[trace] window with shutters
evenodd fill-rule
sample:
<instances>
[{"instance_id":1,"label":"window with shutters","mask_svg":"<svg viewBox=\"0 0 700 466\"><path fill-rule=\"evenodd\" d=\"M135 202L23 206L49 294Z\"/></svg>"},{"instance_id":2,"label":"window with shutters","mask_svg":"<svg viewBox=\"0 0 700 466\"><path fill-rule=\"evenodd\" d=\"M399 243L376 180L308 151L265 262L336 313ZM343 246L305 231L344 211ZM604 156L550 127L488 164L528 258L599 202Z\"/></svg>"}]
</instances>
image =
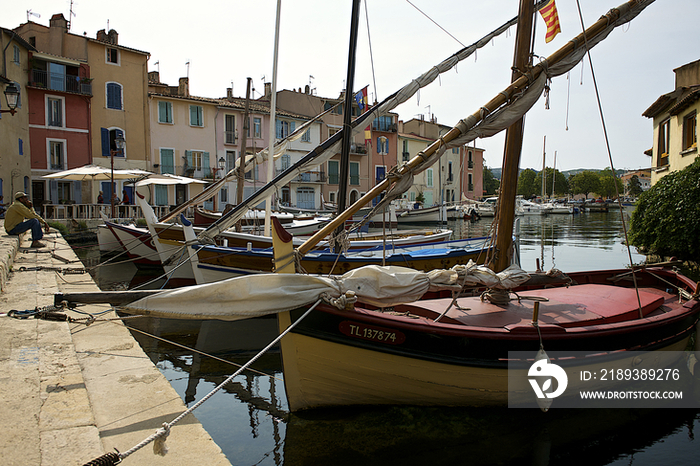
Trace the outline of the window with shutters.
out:
<instances>
[{"instance_id":1,"label":"window with shutters","mask_svg":"<svg viewBox=\"0 0 700 466\"><path fill-rule=\"evenodd\" d=\"M697 146L697 137L696 130L697 126L696 117L696 111L692 111L692 112L685 116L683 120L683 144L682 149L685 150L691 149Z\"/></svg>"},{"instance_id":2,"label":"window with shutters","mask_svg":"<svg viewBox=\"0 0 700 466\"><path fill-rule=\"evenodd\" d=\"M339 184L339 161L329 160L328 163L328 180L329 184Z\"/></svg>"},{"instance_id":3,"label":"window with shutters","mask_svg":"<svg viewBox=\"0 0 700 466\"><path fill-rule=\"evenodd\" d=\"M349 162L349 185L360 185L360 173L359 175L360 168L360 164L357 162Z\"/></svg>"},{"instance_id":4,"label":"window with shutters","mask_svg":"<svg viewBox=\"0 0 700 466\"><path fill-rule=\"evenodd\" d=\"M236 144L235 115L230 115L225 115L225 144Z\"/></svg>"},{"instance_id":5,"label":"window with shutters","mask_svg":"<svg viewBox=\"0 0 700 466\"><path fill-rule=\"evenodd\" d=\"M107 108L112 109L119 110L123 110L122 87L120 84L115 82L108 82L106 85L106 94Z\"/></svg>"},{"instance_id":6,"label":"window with shutters","mask_svg":"<svg viewBox=\"0 0 700 466\"><path fill-rule=\"evenodd\" d=\"M173 122L172 103L165 101L158 101L158 122L161 123L172 124Z\"/></svg>"},{"instance_id":7,"label":"window with shutters","mask_svg":"<svg viewBox=\"0 0 700 466\"><path fill-rule=\"evenodd\" d=\"M190 105L190 126L202 127L204 126L203 121L203 107L198 105Z\"/></svg>"}]
</instances>

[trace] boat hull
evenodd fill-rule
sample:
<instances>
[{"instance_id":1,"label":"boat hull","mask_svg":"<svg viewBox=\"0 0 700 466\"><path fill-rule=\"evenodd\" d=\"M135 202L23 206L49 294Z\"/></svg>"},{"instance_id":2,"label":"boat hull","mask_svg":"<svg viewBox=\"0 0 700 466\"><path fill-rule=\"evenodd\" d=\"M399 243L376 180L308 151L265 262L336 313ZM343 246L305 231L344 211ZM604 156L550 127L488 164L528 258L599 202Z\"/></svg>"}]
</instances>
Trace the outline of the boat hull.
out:
<instances>
[{"instance_id":1,"label":"boat hull","mask_svg":"<svg viewBox=\"0 0 700 466\"><path fill-rule=\"evenodd\" d=\"M429 271L437 269L447 269L459 264L466 264L471 260L478 263L483 263L488 249L488 238L477 238L469 240L459 240L410 246L410 251L399 247L393 253L389 250L384 258L381 248L377 247L372 251L364 250L339 256L330 252L309 254L301 260L301 266L307 273L323 275L341 275L351 270L368 265L397 265L423 271ZM243 275L257 273L270 273L274 268L272 251L255 250L251 251L241 249L206 246L196 248L197 260L192 262L197 271L194 275L200 283L208 283Z\"/></svg>"},{"instance_id":2,"label":"boat hull","mask_svg":"<svg viewBox=\"0 0 700 466\"><path fill-rule=\"evenodd\" d=\"M445 322L433 323L440 310L445 310L452 299L428 300L394 308L395 315L389 315L364 307L343 312L322 304L294 328L281 342L288 403L291 411L331 406L389 404L457 406L481 406L506 405L508 401L508 351L526 351L534 355L540 347L538 331L526 320L476 325L483 316L477 298L459 302L461 309L476 309L470 325L461 325L451 309ZM542 320L540 330L546 351L584 351L592 353L634 351L683 350L695 328L700 312L700 304L695 299L684 304L677 303L677 296L656 290L645 295L645 318L638 319L612 314L605 319L579 323L563 319L559 324L547 323L548 313ZM582 280L581 294L592 295L590 285L594 286L598 295L603 291L621 288L600 283L615 274L584 274L574 277ZM279 314L280 332L299 318L305 309ZM633 289L623 292L634 312ZM550 291L527 290L528 295L546 294ZM663 298L663 312L658 310L659 296ZM523 314L532 316L531 302ZM415 316L410 319L404 315L406 310ZM589 367L591 363L588 359L581 367Z\"/></svg>"}]
</instances>

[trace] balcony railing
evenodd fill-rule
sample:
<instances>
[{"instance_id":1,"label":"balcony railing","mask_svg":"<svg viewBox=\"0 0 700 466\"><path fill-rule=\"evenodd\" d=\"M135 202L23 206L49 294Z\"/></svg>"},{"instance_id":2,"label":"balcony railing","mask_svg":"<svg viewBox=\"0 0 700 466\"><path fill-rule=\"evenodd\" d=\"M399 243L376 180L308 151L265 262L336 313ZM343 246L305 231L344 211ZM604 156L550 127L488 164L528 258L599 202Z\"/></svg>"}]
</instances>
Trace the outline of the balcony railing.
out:
<instances>
[{"instance_id":1,"label":"balcony railing","mask_svg":"<svg viewBox=\"0 0 700 466\"><path fill-rule=\"evenodd\" d=\"M30 86L39 87L59 91L69 92L86 95L92 95L92 85L87 79L72 75L50 75L46 70L32 69L30 77Z\"/></svg>"},{"instance_id":2,"label":"balcony railing","mask_svg":"<svg viewBox=\"0 0 700 466\"><path fill-rule=\"evenodd\" d=\"M362 144L352 143L350 149L351 154L353 154L366 155L368 152L367 148L365 144Z\"/></svg>"},{"instance_id":3,"label":"balcony railing","mask_svg":"<svg viewBox=\"0 0 700 466\"><path fill-rule=\"evenodd\" d=\"M310 171L301 174L297 176L297 178L293 179L292 182L326 182L326 176L325 172L321 171ZM283 173L286 169L277 168L275 171L276 175ZM334 175L329 175L328 179L329 179ZM335 184L338 184L338 181L336 180Z\"/></svg>"},{"instance_id":4,"label":"balcony railing","mask_svg":"<svg viewBox=\"0 0 700 466\"><path fill-rule=\"evenodd\" d=\"M184 176L199 179L212 179L215 174L218 170L218 168L200 168L184 165L172 165L154 164L152 169L155 173L162 174L170 174Z\"/></svg>"},{"instance_id":5,"label":"balcony railing","mask_svg":"<svg viewBox=\"0 0 700 466\"><path fill-rule=\"evenodd\" d=\"M234 131L225 131L225 143L228 144L236 144L236 132Z\"/></svg>"},{"instance_id":6,"label":"balcony railing","mask_svg":"<svg viewBox=\"0 0 700 466\"><path fill-rule=\"evenodd\" d=\"M474 164L473 160L469 160L467 164L468 168L474 168Z\"/></svg>"}]
</instances>

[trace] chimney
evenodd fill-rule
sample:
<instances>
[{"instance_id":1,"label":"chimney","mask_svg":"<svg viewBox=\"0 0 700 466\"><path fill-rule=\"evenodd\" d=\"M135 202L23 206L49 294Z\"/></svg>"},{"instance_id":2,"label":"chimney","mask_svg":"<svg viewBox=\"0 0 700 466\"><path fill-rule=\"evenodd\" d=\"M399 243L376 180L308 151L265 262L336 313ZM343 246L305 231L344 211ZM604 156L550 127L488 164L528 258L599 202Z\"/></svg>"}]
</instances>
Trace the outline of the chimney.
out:
<instances>
[{"instance_id":1,"label":"chimney","mask_svg":"<svg viewBox=\"0 0 700 466\"><path fill-rule=\"evenodd\" d=\"M307 85L305 87L305 94L308 95L310 94L310 87L311 86Z\"/></svg>"},{"instance_id":2,"label":"chimney","mask_svg":"<svg viewBox=\"0 0 700 466\"><path fill-rule=\"evenodd\" d=\"M148 79L149 83L160 83L159 75L159 71L151 71L149 72L148 73Z\"/></svg>"},{"instance_id":3,"label":"chimney","mask_svg":"<svg viewBox=\"0 0 700 466\"><path fill-rule=\"evenodd\" d=\"M233 101L233 89L231 88L227 88L227 98L229 101Z\"/></svg>"},{"instance_id":4,"label":"chimney","mask_svg":"<svg viewBox=\"0 0 700 466\"><path fill-rule=\"evenodd\" d=\"M118 45L118 34L116 30L112 29L108 32L107 36L107 40L110 44L117 45Z\"/></svg>"},{"instance_id":5,"label":"chimney","mask_svg":"<svg viewBox=\"0 0 700 466\"><path fill-rule=\"evenodd\" d=\"M65 35L68 30L68 22L63 15L59 13L52 16L50 20L49 35L49 48L48 52L54 55L63 56L63 44Z\"/></svg>"},{"instance_id":6,"label":"chimney","mask_svg":"<svg viewBox=\"0 0 700 466\"><path fill-rule=\"evenodd\" d=\"M101 30L99 30L96 35L96 39L100 41L107 42L107 34L105 30L103 29Z\"/></svg>"},{"instance_id":7,"label":"chimney","mask_svg":"<svg viewBox=\"0 0 700 466\"><path fill-rule=\"evenodd\" d=\"M265 92L264 93L264 98L269 99L271 98L271 91L272 93L271 87L271 83L267 83L267 81L264 85Z\"/></svg>"},{"instance_id":8,"label":"chimney","mask_svg":"<svg viewBox=\"0 0 700 466\"><path fill-rule=\"evenodd\" d=\"M184 97L188 97L190 96L189 91L189 79L186 77L184 77L179 79L178 95Z\"/></svg>"}]
</instances>

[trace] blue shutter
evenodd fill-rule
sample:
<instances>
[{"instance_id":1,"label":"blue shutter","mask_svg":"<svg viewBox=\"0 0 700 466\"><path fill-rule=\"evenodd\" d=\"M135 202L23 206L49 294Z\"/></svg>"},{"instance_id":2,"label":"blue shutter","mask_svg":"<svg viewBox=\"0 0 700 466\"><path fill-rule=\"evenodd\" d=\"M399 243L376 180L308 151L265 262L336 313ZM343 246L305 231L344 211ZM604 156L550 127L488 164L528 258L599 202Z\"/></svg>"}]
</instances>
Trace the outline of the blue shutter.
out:
<instances>
[{"instance_id":1,"label":"blue shutter","mask_svg":"<svg viewBox=\"0 0 700 466\"><path fill-rule=\"evenodd\" d=\"M293 121L291 122L290 123L290 127L289 134L292 134L295 130L295 122Z\"/></svg>"},{"instance_id":2,"label":"blue shutter","mask_svg":"<svg viewBox=\"0 0 700 466\"><path fill-rule=\"evenodd\" d=\"M276 137L277 139L281 139L282 137L282 123L280 120L276 120Z\"/></svg>"},{"instance_id":3,"label":"blue shutter","mask_svg":"<svg viewBox=\"0 0 700 466\"><path fill-rule=\"evenodd\" d=\"M168 205L168 187L163 185L155 185L155 205Z\"/></svg>"},{"instance_id":4,"label":"blue shutter","mask_svg":"<svg viewBox=\"0 0 700 466\"><path fill-rule=\"evenodd\" d=\"M112 183L109 181L105 181L101 182L101 191L103 191L103 195L104 203L105 203L109 204L111 199L112 191Z\"/></svg>"},{"instance_id":5,"label":"blue shutter","mask_svg":"<svg viewBox=\"0 0 700 466\"><path fill-rule=\"evenodd\" d=\"M82 182L80 181L74 181L73 184L73 197L75 202L77 203L81 203L82 201L81 190L81 186Z\"/></svg>"},{"instance_id":6,"label":"blue shutter","mask_svg":"<svg viewBox=\"0 0 700 466\"><path fill-rule=\"evenodd\" d=\"M204 172L206 177L208 175L210 164L209 152L203 152L202 159L202 169Z\"/></svg>"},{"instance_id":7,"label":"blue shutter","mask_svg":"<svg viewBox=\"0 0 700 466\"><path fill-rule=\"evenodd\" d=\"M377 152L378 154L381 153L382 147L381 137L377 137L377 142L376 146L377 148Z\"/></svg>"},{"instance_id":8,"label":"blue shutter","mask_svg":"<svg viewBox=\"0 0 700 466\"><path fill-rule=\"evenodd\" d=\"M24 155L23 150L23 141L20 137L18 140L19 146L19 155Z\"/></svg>"},{"instance_id":9,"label":"blue shutter","mask_svg":"<svg viewBox=\"0 0 700 466\"><path fill-rule=\"evenodd\" d=\"M110 155L109 130L105 128L101 128L101 140L102 152L102 156L107 157L111 156Z\"/></svg>"},{"instance_id":10,"label":"blue shutter","mask_svg":"<svg viewBox=\"0 0 700 466\"><path fill-rule=\"evenodd\" d=\"M50 199L52 204L58 204L58 181L56 180L49 180L49 187Z\"/></svg>"}]
</instances>

